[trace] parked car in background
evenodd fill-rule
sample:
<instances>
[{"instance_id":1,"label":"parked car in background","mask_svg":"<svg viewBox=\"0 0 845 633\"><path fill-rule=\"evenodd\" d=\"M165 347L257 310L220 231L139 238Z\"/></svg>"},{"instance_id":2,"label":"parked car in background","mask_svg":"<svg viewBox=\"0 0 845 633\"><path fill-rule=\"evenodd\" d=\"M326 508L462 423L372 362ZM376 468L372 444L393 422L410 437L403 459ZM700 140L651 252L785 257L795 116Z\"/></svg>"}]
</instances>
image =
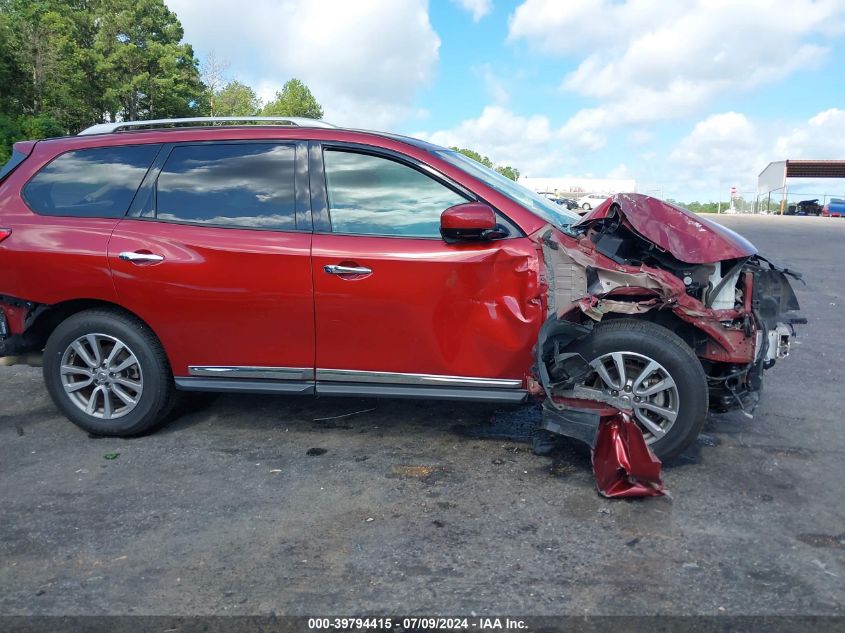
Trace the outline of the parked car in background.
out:
<instances>
[{"instance_id":1,"label":"parked car in background","mask_svg":"<svg viewBox=\"0 0 845 633\"><path fill-rule=\"evenodd\" d=\"M822 207L819 203L818 199L802 200L794 205L789 205L787 210L786 215L795 215L804 216L813 215L817 216L822 214Z\"/></svg>"},{"instance_id":2,"label":"parked car in background","mask_svg":"<svg viewBox=\"0 0 845 633\"><path fill-rule=\"evenodd\" d=\"M660 459L676 457L695 439L711 409L755 408L765 371L788 354L797 301L784 271L765 259L744 237L681 208L641 194L615 194L582 218L458 152L408 137L335 127L319 121L291 118L244 126L218 119L101 124L77 136L15 143L11 160L0 173L0 358L42 354L45 387L58 408L76 425L95 435L128 436L147 432L166 419L178 391L194 391L440 399L517 404L533 397L544 402L544 428L562 433L598 422L601 411L627 411Z\"/></svg>"},{"instance_id":3,"label":"parked car in background","mask_svg":"<svg viewBox=\"0 0 845 633\"><path fill-rule=\"evenodd\" d=\"M580 198L577 202L579 207L587 211L591 210L606 200L609 196L605 194L588 194L588 195Z\"/></svg>"},{"instance_id":4,"label":"parked car in background","mask_svg":"<svg viewBox=\"0 0 845 633\"><path fill-rule=\"evenodd\" d=\"M840 218L845 216L845 199L837 198L831 198L823 207L821 213L822 217L836 217Z\"/></svg>"},{"instance_id":5,"label":"parked car in background","mask_svg":"<svg viewBox=\"0 0 845 633\"><path fill-rule=\"evenodd\" d=\"M563 197L557 202L570 210L576 210L580 209L578 201L570 198Z\"/></svg>"},{"instance_id":6,"label":"parked car in background","mask_svg":"<svg viewBox=\"0 0 845 633\"><path fill-rule=\"evenodd\" d=\"M555 203L565 207L570 210L576 210L580 209L577 201L569 198L564 197L552 192L538 192L540 195L545 197Z\"/></svg>"}]
</instances>

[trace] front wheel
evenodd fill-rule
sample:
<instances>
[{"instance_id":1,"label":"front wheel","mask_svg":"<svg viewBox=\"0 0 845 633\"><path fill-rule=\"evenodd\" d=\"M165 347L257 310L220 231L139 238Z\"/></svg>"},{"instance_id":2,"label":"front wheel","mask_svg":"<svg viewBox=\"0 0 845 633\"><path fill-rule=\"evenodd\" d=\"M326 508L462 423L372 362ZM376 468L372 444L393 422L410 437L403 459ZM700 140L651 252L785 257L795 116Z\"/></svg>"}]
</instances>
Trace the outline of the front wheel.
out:
<instances>
[{"instance_id":1,"label":"front wheel","mask_svg":"<svg viewBox=\"0 0 845 633\"><path fill-rule=\"evenodd\" d=\"M48 392L56 406L76 425L93 434L113 436L130 436L148 431L161 422L171 408L174 398L173 380L168 361L159 341L146 325L131 316L115 310L95 309L78 313L63 321L51 334L45 347L43 373Z\"/></svg>"},{"instance_id":2,"label":"front wheel","mask_svg":"<svg viewBox=\"0 0 845 633\"><path fill-rule=\"evenodd\" d=\"M700 362L691 349L682 339L668 329L650 322L631 319L613 319L597 325L589 336L571 345L566 351L578 352L596 371L585 379L585 386L600 389L613 396L621 398L631 407L634 417L652 451L663 461L670 461L679 455L697 438L706 419L708 408L708 389L705 375Z\"/></svg>"},{"instance_id":3,"label":"front wheel","mask_svg":"<svg viewBox=\"0 0 845 633\"><path fill-rule=\"evenodd\" d=\"M583 203L582 208L587 211L591 210L591 205L588 203Z\"/></svg>"}]
</instances>

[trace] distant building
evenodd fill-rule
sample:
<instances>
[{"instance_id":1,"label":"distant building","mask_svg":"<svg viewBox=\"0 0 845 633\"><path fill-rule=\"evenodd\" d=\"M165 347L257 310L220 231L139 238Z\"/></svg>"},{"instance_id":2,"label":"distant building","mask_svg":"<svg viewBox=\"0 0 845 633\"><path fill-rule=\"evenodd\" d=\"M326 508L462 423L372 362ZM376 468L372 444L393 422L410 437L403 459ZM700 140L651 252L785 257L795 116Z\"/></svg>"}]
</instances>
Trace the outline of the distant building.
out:
<instances>
[{"instance_id":1,"label":"distant building","mask_svg":"<svg viewBox=\"0 0 845 633\"><path fill-rule=\"evenodd\" d=\"M637 184L635 179L601 179L579 178L550 178L520 177L518 182L523 185L538 192L548 192L570 197L586 195L590 193L611 194L623 192L628 193L637 192Z\"/></svg>"},{"instance_id":2,"label":"distant building","mask_svg":"<svg viewBox=\"0 0 845 633\"><path fill-rule=\"evenodd\" d=\"M794 160L790 159L771 163L758 175L757 207L765 211L783 214L793 211L797 203L803 200L816 200L823 206L831 196L841 197L845 188L845 160Z\"/></svg>"}]
</instances>

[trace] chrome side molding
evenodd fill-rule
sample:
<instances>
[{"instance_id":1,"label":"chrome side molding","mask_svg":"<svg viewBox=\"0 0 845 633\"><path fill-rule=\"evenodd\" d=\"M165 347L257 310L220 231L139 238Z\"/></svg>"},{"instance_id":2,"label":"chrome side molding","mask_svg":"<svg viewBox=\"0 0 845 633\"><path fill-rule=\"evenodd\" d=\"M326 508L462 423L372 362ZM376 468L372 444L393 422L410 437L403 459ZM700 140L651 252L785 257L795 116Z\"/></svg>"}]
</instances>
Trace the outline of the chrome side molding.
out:
<instances>
[{"instance_id":1,"label":"chrome side molding","mask_svg":"<svg viewBox=\"0 0 845 633\"><path fill-rule=\"evenodd\" d=\"M216 392L226 392L258 394L305 395L315 395L315 384L310 381L278 380L274 381L242 379L221 379L201 377L175 377L174 381L177 389L185 391Z\"/></svg>"},{"instance_id":2,"label":"chrome side molding","mask_svg":"<svg viewBox=\"0 0 845 633\"><path fill-rule=\"evenodd\" d=\"M188 373L192 376L203 377L245 379L290 380L314 380L314 370L309 368L273 367L249 366L188 366Z\"/></svg>"},{"instance_id":3,"label":"chrome side molding","mask_svg":"<svg viewBox=\"0 0 845 633\"><path fill-rule=\"evenodd\" d=\"M320 396L372 397L387 398L403 398L437 400L449 400L494 403L509 403L513 404L524 402L528 397L528 391L521 389L484 388L478 387L456 386L405 385L369 383L331 382L317 382L315 393Z\"/></svg>"},{"instance_id":4,"label":"chrome side molding","mask_svg":"<svg viewBox=\"0 0 845 633\"><path fill-rule=\"evenodd\" d=\"M442 375L339 369L317 369L316 373L312 368L256 366L188 366L189 376L222 379L240 379L290 381L317 381L327 383L377 384L403 386L455 387L496 389L521 389L524 382L520 379L507 379Z\"/></svg>"},{"instance_id":5,"label":"chrome side molding","mask_svg":"<svg viewBox=\"0 0 845 633\"><path fill-rule=\"evenodd\" d=\"M316 377L317 381L336 382L373 383L405 385L454 386L518 389L522 386L523 381L519 379L504 379L441 375L389 372L333 369L318 369L316 371Z\"/></svg>"}]
</instances>

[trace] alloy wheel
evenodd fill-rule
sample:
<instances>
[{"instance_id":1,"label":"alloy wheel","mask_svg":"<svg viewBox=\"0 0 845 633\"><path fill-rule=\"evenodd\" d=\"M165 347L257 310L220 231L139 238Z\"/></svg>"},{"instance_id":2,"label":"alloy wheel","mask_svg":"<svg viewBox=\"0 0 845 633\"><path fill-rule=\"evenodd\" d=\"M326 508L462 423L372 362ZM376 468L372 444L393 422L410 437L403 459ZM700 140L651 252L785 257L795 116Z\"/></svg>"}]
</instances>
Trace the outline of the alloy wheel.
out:
<instances>
[{"instance_id":1,"label":"alloy wheel","mask_svg":"<svg viewBox=\"0 0 845 633\"><path fill-rule=\"evenodd\" d=\"M625 401L632 409L636 420L642 429L647 443L656 442L666 435L677 419L680 399L678 389L675 382L667 370L658 362L644 355L624 351L608 353L589 363L596 370L593 386Z\"/></svg>"},{"instance_id":2,"label":"alloy wheel","mask_svg":"<svg viewBox=\"0 0 845 633\"><path fill-rule=\"evenodd\" d=\"M126 344L115 337L99 333L92 333L79 337L68 345L63 354L61 362L61 383L67 396L80 410L94 417L107 420L123 417L136 408L143 391L143 374L138 358Z\"/></svg>"}]
</instances>

